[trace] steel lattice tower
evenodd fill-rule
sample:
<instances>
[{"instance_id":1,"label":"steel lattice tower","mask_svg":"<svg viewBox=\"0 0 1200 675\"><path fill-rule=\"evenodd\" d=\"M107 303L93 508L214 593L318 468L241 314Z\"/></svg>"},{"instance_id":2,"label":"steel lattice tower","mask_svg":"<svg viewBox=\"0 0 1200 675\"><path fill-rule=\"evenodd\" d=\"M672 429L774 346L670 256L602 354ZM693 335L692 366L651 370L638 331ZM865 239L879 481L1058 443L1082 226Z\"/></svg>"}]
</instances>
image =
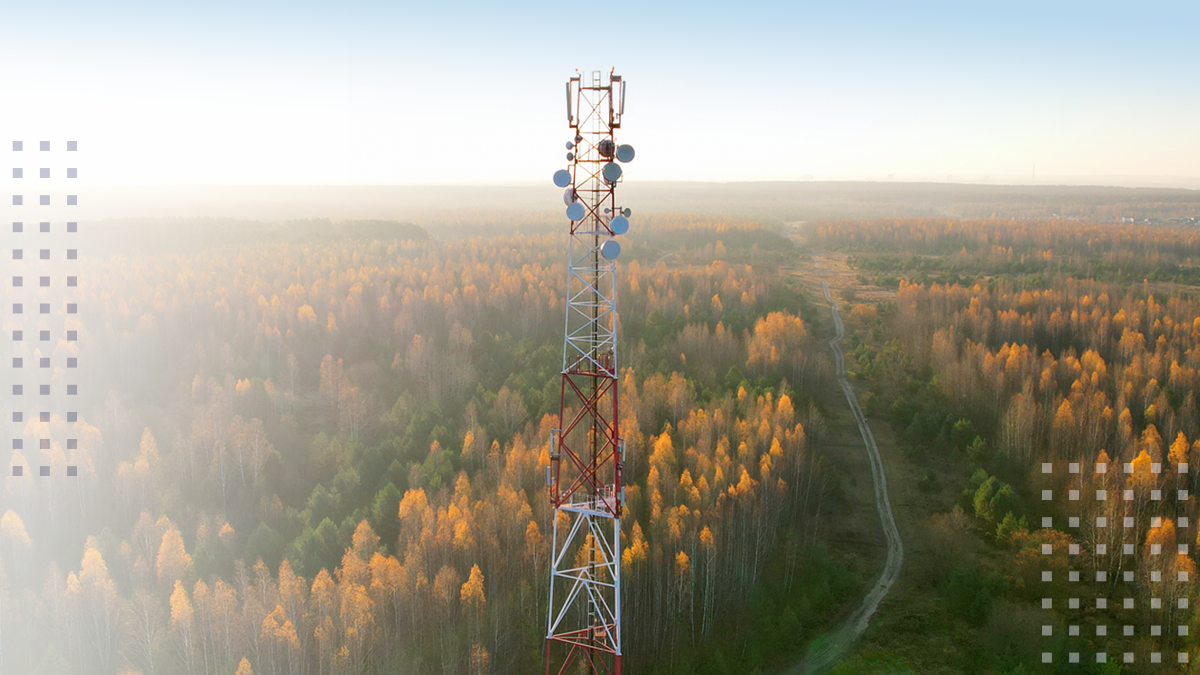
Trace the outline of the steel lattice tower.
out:
<instances>
[{"instance_id":1,"label":"steel lattice tower","mask_svg":"<svg viewBox=\"0 0 1200 675\"><path fill-rule=\"evenodd\" d=\"M621 247L612 237L627 232L629 211L617 208L614 191L622 172L618 163L633 159L632 146L617 146L612 133L619 128L624 105L624 82L619 75L594 72L587 83L577 74L567 82L567 114L575 138L567 144L569 168L555 173L555 184L564 188L570 227L567 273L568 279L559 425L552 433L547 483L554 514L545 667L547 675L553 671L564 674L583 667L587 672L620 675L622 666L621 595L621 516L624 499L622 476L624 444L619 432L615 261Z\"/></svg>"}]
</instances>

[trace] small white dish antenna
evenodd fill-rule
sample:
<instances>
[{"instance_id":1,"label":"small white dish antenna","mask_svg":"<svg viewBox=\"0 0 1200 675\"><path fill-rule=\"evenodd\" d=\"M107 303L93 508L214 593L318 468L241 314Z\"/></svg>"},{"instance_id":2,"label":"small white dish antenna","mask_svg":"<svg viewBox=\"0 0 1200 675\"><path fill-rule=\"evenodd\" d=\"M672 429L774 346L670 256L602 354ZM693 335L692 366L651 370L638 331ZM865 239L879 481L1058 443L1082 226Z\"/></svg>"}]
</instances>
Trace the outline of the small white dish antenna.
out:
<instances>
[{"instance_id":1,"label":"small white dish antenna","mask_svg":"<svg viewBox=\"0 0 1200 675\"><path fill-rule=\"evenodd\" d=\"M602 172L605 179L610 182L615 182L622 176L622 170L619 164L609 162L604 167Z\"/></svg>"},{"instance_id":2,"label":"small white dish antenna","mask_svg":"<svg viewBox=\"0 0 1200 675\"><path fill-rule=\"evenodd\" d=\"M566 155L566 160L571 161L575 159L575 155L573 153L569 152Z\"/></svg>"},{"instance_id":3,"label":"small white dish antenna","mask_svg":"<svg viewBox=\"0 0 1200 675\"><path fill-rule=\"evenodd\" d=\"M569 206L576 201L576 193L575 188L569 187L565 190L563 198L565 205Z\"/></svg>"},{"instance_id":4,"label":"small white dish antenna","mask_svg":"<svg viewBox=\"0 0 1200 675\"><path fill-rule=\"evenodd\" d=\"M632 145L625 144L618 147L616 153L617 159L623 163L627 163L633 160L635 156L635 151Z\"/></svg>"},{"instance_id":5,"label":"small white dish antenna","mask_svg":"<svg viewBox=\"0 0 1200 675\"><path fill-rule=\"evenodd\" d=\"M569 140L566 144L566 149L570 150L574 148L574 143L570 141Z\"/></svg>"},{"instance_id":6,"label":"small white dish antenna","mask_svg":"<svg viewBox=\"0 0 1200 675\"><path fill-rule=\"evenodd\" d=\"M623 215L627 218L631 217L633 211L629 208L624 208L623 213Z\"/></svg>"},{"instance_id":7,"label":"small white dish antenna","mask_svg":"<svg viewBox=\"0 0 1200 675\"><path fill-rule=\"evenodd\" d=\"M601 247L600 251L602 256L606 259L611 261L617 259L620 254L620 247L619 243L613 240L607 240Z\"/></svg>"},{"instance_id":8,"label":"small white dish antenna","mask_svg":"<svg viewBox=\"0 0 1200 675\"><path fill-rule=\"evenodd\" d=\"M567 170L563 169L555 172L553 179L554 184L558 187L565 187L569 185L571 181L571 173Z\"/></svg>"},{"instance_id":9,"label":"small white dish antenna","mask_svg":"<svg viewBox=\"0 0 1200 675\"><path fill-rule=\"evenodd\" d=\"M571 203L566 210L567 217L572 221L582 221L586 212L585 206L580 202L576 201Z\"/></svg>"},{"instance_id":10,"label":"small white dish antenna","mask_svg":"<svg viewBox=\"0 0 1200 675\"><path fill-rule=\"evenodd\" d=\"M626 216L619 215L612 219L610 225L610 229L614 235L623 235L629 230L630 223Z\"/></svg>"}]
</instances>

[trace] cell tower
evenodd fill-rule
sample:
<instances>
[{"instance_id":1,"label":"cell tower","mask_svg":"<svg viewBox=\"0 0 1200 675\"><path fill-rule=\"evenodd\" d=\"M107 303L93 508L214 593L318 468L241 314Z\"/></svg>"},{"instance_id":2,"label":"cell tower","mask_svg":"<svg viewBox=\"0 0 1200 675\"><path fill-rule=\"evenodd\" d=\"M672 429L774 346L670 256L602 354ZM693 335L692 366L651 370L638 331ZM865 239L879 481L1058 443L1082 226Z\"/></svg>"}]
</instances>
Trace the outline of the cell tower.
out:
<instances>
[{"instance_id":1,"label":"cell tower","mask_svg":"<svg viewBox=\"0 0 1200 675\"><path fill-rule=\"evenodd\" d=\"M621 164L634 159L633 146L615 144L614 131L620 127L624 106L625 83L620 76L595 71L587 82L577 74L566 85L567 119L575 137L566 144L569 168L554 173L554 185L564 189L570 228L567 273L568 280L559 423L551 438L551 461L546 477L554 513L545 667L547 673L571 674L582 667L587 672L620 675L622 666L621 595L621 516L624 500L622 474L625 446L619 432L615 261L621 249L614 237L628 232L630 210L617 206L614 187L622 178Z\"/></svg>"}]
</instances>

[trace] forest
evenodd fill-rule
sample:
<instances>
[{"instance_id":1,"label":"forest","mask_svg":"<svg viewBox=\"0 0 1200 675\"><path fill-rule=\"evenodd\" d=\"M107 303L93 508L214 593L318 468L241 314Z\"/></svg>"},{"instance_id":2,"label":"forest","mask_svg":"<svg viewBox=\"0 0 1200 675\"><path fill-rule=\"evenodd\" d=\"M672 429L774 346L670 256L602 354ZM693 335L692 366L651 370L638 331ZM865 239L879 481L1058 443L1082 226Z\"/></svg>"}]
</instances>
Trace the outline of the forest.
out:
<instances>
[{"instance_id":1,"label":"forest","mask_svg":"<svg viewBox=\"0 0 1200 675\"><path fill-rule=\"evenodd\" d=\"M418 227L395 223L310 221L271 227L224 221L208 243L169 234L203 222L94 223L83 231L96 245L135 235L145 248L82 260L80 358L83 392L94 391L76 420L28 421L9 463L80 467L78 477L38 481L6 475L0 524L0 673L446 673L507 673L535 669L542 659L551 510L542 479L558 402L566 237L537 231L437 238ZM641 672L735 672L779 662L794 653L802 624L810 634L852 597L859 583L815 543L828 490L817 459L822 413L811 392L829 380L830 363L812 343L819 320L803 289L778 271L797 251L790 239L752 222L661 214L644 218L646 235L634 241L620 275L621 423L629 451L624 566L629 657ZM751 629L778 637L750 640Z\"/></svg>"},{"instance_id":2,"label":"forest","mask_svg":"<svg viewBox=\"0 0 1200 675\"><path fill-rule=\"evenodd\" d=\"M825 341L833 331L819 291L817 257L842 259L850 271L835 291L847 324L847 368L883 447L908 554L898 587L837 673L1029 673L1042 652L1174 653L1195 648L1196 492L1200 450L1199 234L1188 226L1061 219L820 219L784 226L729 217L658 213L645 216L619 267L621 426L629 447L622 566L629 672L693 675L779 672L794 664L852 610L872 583L878 551L846 539L847 523L873 517L852 502L866 476L847 475L843 454L862 448L839 399ZM542 482L558 405L566 237L533 215L474 222L449 214L445 233L389 221L121 221L83 229L100 254L80 260L80 416L26 421L9 465L52 465L55 479L5 476L0 514L0 673L195 674L508 673L540 668L552 510ZM1114 659L1061 672L1144 672ZM211 225L224 235L203 240L169 233Z\"/></svg>"},{"instance_id":3,"label":"forest","mask_svg":"<svg viewBox=\"0 0 1200 675\"><path fill-rule=\"evenodd\" d=\"M954 636L956 655L934 666L915 656L906 664L919 672L1031 672L1042 651L1054 653L1060 665L1053 672L1150 672L1149 653L1162 651L1164 663L1175 663L1176 652L1195 651L1196 545L1194 498L1200 441L1196 394L1200 364L1200 289L1195 285L1200 237L1192 227L997 220L895 219L876 221L825 221L806 224L805 240L819 249L844 251L858 275L859 288L894 288L886 302L853 304L855 376L864 384L863 400L871 415L889 421L910 461L924 472L918 488L929 495L919 542L951 553L921 566L923 588L975 629ZM1023 621L1032 647L1003 646L996 638ZM1067 651L1108 652L1111 662L1067 666ZM1117 658L1128 651L1138 657L1133 665L1118 665Z\"/></svg>"}]
</instances>

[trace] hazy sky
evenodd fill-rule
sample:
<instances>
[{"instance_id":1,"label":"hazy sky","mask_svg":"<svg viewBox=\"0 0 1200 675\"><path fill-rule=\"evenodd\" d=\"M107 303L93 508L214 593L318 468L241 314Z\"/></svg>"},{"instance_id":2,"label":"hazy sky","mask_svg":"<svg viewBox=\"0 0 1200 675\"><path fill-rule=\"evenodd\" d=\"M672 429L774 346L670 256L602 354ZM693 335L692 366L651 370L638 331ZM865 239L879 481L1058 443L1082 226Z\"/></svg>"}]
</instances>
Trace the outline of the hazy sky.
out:
<instances>
[{"instance_id":1,"label":"hazy sky","mask_svg":"<svg viewBox=\"0 0 1200 675\"><path fill-rule=\"evenodd\" d=\"M82 179L111 184L190 183L486 183L546 179L566 162L563 82L575 70L616 69L630 81L624 129L618 138L639 149L629 179L680 180L909 179L997 180L1023 176L1088 175L1200 178L1200 3L919 3L902 7L881 3L597 3L589 16L578 3L162 2L5 2L0 3L0 135L29 140L74 138L81 142Z\"/></svg>"}]
</instances>

